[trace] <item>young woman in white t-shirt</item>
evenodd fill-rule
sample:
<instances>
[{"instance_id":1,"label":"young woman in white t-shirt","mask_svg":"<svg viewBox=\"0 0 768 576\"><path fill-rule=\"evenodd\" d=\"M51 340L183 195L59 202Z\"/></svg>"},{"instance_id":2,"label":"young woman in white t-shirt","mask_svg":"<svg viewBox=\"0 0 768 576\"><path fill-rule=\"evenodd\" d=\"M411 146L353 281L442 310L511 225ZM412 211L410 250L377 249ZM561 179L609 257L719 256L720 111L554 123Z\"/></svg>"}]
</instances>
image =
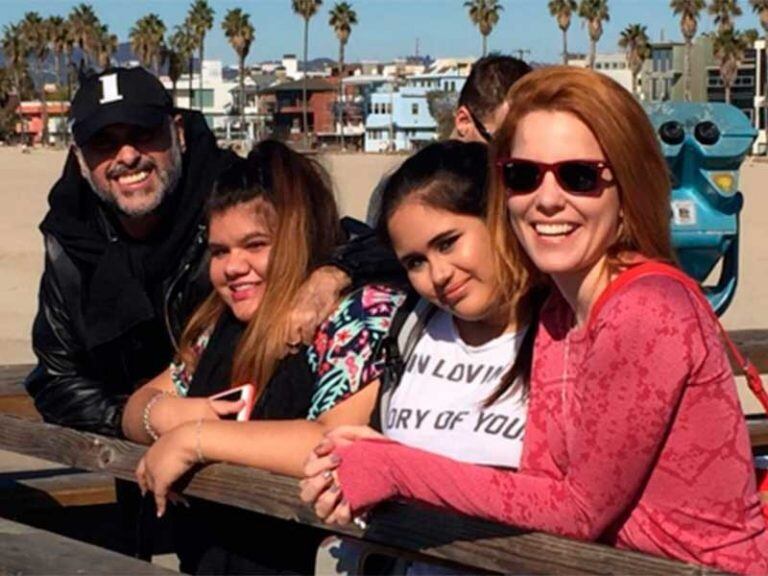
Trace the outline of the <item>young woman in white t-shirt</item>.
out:
<instances>
[{"instance_id":1,"label":"young woman in white t-shirt","mask_svg":"<svg viewBox=\"0 0 768 576\"><path fill-rule=\"evenodd\" d=\"M430 145L404 162L390 178L383 194L379 233L391 245L406 270L413 289L421 298L426 324L418 334L415 346L402 356L403 370L384 370L387 397L380 397L381 381L378 377L312 420L230 422L210 420L202 431L181 427L162 437L141 463L138 475L142 485L154 491L159 511L163 512L169 486L198 460L232 462L299 477L311 448L323 452L323 435L331 430L355 437L379 434L367 425L379 419L383 433L401 441L462 460L501 467L518 466L525 425L527 378L530 369L533 334L526 328L533 320L519 310L529 310L528 302L516 297L516 287L522 285L509 263L498 261L485 223L487 146L451 141ZM366 287L348 297L317 335L314 348L319 371L331 364L350 365L352 358L339 357L346 331L337 329L339 323L355 323L349 312L359 304L370 311L407 299L390 288ZM378 317L377 322L391 323L391 317ZM363 330L355 338L366 338Z\"/></svg>"},{"instance_id":2,"label":"young woman in white t-shirt","mask_svg":"<svg viewBox=\"0 0 768 576\"><path fill-rule=\"evenodd\" d=\"M383 192L378 231L383 240L392 246L421 300L412 315L419 320L416 334L399 335L401 343L410 340L415 343L397 352L402 368L385 372L380 380L379 401L372 419L374 426L392 440L464 461L494 466L514 468L519 464L526 417L526 380L530 365L532 338L527 329L529 318L518 310L521 303L514 290L519 283L506 264L497 260L485 222L487 158L487 146L450 141L431 145L406 161L390 178ZM372 435L369 430L346 431L350 434ZM415 330L406 323L402 329Z\"/></svg>"}]
</instances>

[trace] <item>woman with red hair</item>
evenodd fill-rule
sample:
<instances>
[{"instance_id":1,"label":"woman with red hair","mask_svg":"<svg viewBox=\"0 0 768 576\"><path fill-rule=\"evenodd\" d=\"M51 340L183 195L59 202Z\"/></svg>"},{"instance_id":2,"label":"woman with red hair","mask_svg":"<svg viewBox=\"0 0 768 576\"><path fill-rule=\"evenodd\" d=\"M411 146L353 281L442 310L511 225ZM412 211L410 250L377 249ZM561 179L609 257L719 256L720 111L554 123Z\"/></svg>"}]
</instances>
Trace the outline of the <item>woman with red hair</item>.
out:
<instances>
[{"instance_id":1,"label":"woman with red hair","mask_svg":"<svg viewBox=\"0 0 768 576\"><path fill-rule=\"evenodd\" d=\"M669 228L669 181L656 136L642 108L628 92L603 75L581 69L554 66L527 75L509 92L510 112L495 142L493 163L496 173L488 218L501 257L519 270L527 288L550 283L552 292L540 312L534 351L528 418L520 470L512 472L460 463L375 437L363 430L339 432L307 464L302 494L328 522L343 522L384 499L395 497L419 500L475 516L741 573L768 573L768 537L756 488L748 435L730 367L714 318L706 303L674 267Z\"/></svg>"}]
</instances>

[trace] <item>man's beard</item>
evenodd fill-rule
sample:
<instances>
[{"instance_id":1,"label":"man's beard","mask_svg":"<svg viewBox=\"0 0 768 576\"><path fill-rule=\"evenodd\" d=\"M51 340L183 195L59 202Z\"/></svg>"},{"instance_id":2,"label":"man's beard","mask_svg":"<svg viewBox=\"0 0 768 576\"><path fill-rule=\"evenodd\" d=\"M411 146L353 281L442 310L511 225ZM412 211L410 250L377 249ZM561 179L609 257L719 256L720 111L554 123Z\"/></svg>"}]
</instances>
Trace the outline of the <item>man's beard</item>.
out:
<instances>
[{"instance_id":1,"label":"man's beard","mask_svg":"<svg viewBox=\"0 0 768 576\"><path fill-rule=\"evenodd\" d=\"M108 206L120 215L130 218L139 218L151 215L157 212L167 197L173 194L181 178L182 172L182 154L177 132L171 124L170 129L171 144L170 148L171 160L170 167L166 170L160 170L153 161L149 160L144 161L136 168L130 170L155 169L160 185L149 202L141 206L135 207L128 205L122 205L116 196L108 189L99 188L94 182L89 170L81 169L81 173L96 195ZM114 178L119 177L121 173L129 170L118 167L108 173L108 178Z\"/></svg>"}]
</instances>

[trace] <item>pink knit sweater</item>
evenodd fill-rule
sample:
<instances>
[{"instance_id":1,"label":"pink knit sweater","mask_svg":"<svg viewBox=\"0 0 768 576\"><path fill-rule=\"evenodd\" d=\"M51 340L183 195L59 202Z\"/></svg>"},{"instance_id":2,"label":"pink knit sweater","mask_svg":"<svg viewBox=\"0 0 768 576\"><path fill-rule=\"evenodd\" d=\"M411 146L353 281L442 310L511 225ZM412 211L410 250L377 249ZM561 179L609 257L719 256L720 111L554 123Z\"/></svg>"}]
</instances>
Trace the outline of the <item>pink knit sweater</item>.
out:
<instances>
[{"instance_id":1,"label":"pink knit sweater","mask_svg":"<svg viewBox=\"0 0 768 576\"><path fill-rule=\"evenodd\" d=\"M596 540L625 548L742 573L768 574L768 537L756 489L749 441L731 370L715 325L701 303L679 281L663 276L645 276L601 296L603 305L586 329L574 329L572 311L558 294L543 309L536 344L527 428L520 472L509 472L462 463L387 441L362 441L337 451L341 459L339 477L345 498L356 512L387 498L400 497L422 501L478 517L587 540Z\"/></svg>"}]
</instances>

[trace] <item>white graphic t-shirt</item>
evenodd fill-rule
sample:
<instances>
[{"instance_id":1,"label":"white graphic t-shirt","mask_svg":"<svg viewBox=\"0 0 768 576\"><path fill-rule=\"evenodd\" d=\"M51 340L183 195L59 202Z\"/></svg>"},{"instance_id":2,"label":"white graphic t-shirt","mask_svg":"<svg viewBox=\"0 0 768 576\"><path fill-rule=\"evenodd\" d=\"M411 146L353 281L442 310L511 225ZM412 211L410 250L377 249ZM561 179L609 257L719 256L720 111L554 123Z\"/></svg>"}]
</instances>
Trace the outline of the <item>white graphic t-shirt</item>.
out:
<instances>
[{"instance_id":1,"label":"white graphic t-shirt","mask_svg":"<svg viewBox=\"0 0 768 576\"><path fill-rule=\"evenodd\" d=\"M440 309L430 320L407 362L402 380L393 393L382 426L385 435L401 443L459 460L478 464L515 468L519 466L527 411L527 405L520 389L506 395L488 408L483 407L484 402L493 392L513 362L524 337L525 330L504 334L478 347L467 345L458 334L451 315Z\"/></svg>"}]
</instances>

